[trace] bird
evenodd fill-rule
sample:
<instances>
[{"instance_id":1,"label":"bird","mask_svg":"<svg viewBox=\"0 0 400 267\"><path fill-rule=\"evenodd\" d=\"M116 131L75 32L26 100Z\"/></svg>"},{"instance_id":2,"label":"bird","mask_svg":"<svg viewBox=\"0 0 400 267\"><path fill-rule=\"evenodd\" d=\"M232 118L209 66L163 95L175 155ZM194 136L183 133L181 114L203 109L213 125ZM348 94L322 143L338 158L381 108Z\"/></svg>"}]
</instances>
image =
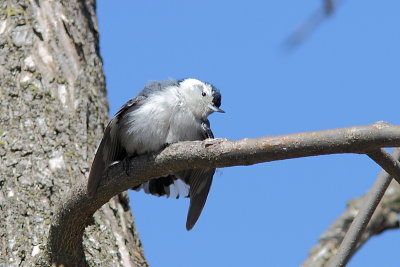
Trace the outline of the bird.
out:
<instances>
[{"instance_id":1,"label":"bird","mask_svg":"<svg viewBox=\"0 0 400 267\"><path fill-rule=\"evenodd\" d=\"M192 78L187 78L180 80L169 79L167 80L150 82L139 92L137 96L128 101L116 114L107 125L91 166L87 186L87 194L89 198L94 197L104 172L111 165L124 159L158 151L171 144L183 141L193 141L214 138L208 117L213 112L225 113L221 108L221 93L214 85ZM143 189L146 193L158 196L163 196L179 198L179 196L190 197L190 203L185 227L189 231L195 225L204 207L213 179L215 168L206 168L187 170L153 179L134 188L138 191Z\"/></svg>"}]
</instances>

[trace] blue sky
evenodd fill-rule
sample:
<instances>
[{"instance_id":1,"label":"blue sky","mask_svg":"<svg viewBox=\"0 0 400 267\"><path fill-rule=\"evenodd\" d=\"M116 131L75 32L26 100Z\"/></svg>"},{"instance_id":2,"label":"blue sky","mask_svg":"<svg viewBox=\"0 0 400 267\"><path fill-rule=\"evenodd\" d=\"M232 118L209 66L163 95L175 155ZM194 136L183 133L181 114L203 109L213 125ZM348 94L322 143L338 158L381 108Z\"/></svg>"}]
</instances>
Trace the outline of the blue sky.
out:
<instances>
[{"instance_id":1,"label":"blue sky","mask_svg":"<svg viewBox=\"0 0 400 267\"><path fill-rule=\"evenodd\" d=\"M109 1L99 0L98 5L101 56L103 57L111 116L150 80L193 77L213 83L222 92L222 107L227 113L211 115L209 119L215 136L237 140L242 138L275 135L368 124L381 120L400 125L398 113L400 77L399 73L400 55L399 1L391 0L382 2L353 0L343 1L331 18L327 20L301 44L291 51L284 48L285 39L319 7L322 1L267 1L263 0L241 1L160 1ZM363 195L373 183L380 170L376 164L364 155L334 155L273 162L250 166L218 169L203 213L192 231L185 231L186 214L189 202L185 199L173 200L146 195L142 192L130 192L131 204L146 256L152 267L209 266L299 266L306 258L309 250L317 241L320 234L342 213L350 199ZM400 239L400 231L390 231L372 239L357 253L348 266L398 266L398 246Z\"/></svg>"}]
</instances>

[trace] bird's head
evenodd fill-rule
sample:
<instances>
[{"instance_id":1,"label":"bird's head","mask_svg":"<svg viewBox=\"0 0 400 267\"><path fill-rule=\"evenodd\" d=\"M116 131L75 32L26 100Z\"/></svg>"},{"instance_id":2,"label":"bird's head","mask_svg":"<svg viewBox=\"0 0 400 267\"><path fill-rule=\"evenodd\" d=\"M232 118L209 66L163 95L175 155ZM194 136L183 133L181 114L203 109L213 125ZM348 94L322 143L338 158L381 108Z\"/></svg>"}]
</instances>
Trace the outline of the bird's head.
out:
<instances>
[{"instance_id":1,"label":"bird's head","mask_svg":"<svg viewBox=\"0 0 400 267\"><path fill-rule=\"evenodd\" d=\"M191 110L195 117L201 119L205 119L209 115L214 112L219 112L224 113L224 111L218 107L222 106L221 105L221 96L220 92L217 88L210 84L196 79L189 78L179 81L179 90L181 94L184 99L186 106Z\"/></svg>"}]
</instances>

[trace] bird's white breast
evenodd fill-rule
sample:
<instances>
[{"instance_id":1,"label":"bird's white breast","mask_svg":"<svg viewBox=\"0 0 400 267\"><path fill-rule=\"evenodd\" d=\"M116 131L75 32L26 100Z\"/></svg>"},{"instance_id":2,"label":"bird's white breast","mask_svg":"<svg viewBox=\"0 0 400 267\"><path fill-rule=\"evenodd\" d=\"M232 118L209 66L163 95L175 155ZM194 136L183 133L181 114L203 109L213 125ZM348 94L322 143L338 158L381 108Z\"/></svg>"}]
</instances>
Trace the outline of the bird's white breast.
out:
<instances>
[{"instance_id":1,"label":"bird's white breast","mask_svg":"<svg viewBox=\"0 0 400 267\"><path fill-rule=\"evenodd\" d=\"M202 139L201 130L201 122L195 118L191 111L186 107L178 92L174 89L154 94L148 97L143 104L136 109L125 114L120 123L120 139L123 146L130 155L135 154L140 154L160 150L165 144L169 144L181 141L194 140L198 140Z\"/></svg>"}]
</instances>

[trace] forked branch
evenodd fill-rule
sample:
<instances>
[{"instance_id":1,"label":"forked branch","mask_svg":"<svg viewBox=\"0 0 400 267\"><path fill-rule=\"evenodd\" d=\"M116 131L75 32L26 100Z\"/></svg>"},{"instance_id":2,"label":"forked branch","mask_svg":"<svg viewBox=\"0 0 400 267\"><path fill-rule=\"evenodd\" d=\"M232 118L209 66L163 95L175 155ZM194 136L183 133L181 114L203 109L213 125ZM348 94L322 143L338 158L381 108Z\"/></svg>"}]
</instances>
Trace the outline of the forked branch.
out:
<instances>
[{"instance_id":1,"label":"forked branch","mask_svg":"<svg viewBox=\"0 0 400 267\"><path fill-rule=\"evenodd\" d=\"M345 153L352 153L367 154L385 147L400 147L400 127L391 125L383 122L379 122L372 125L328 130L287 135L232 141L225 139L215 139L202 141L184 142L173 144L159 152L132 158L111 166L106 173L96 195L91 199L87 198L85 181L76 184L65 198L65 202L61 204L50 228L50 235L47 247L51 262L68 266L80 266L85 264L82 242L82 236L85 228L95 211L108 201L112 197L128 189L148 181L153 178L187 169L214 167L218 168L242 165L250 165L265 162L311 156Z\"/></svg>"},{"instance_id":2,"label":"forked branch","mask_svg":"<svg viewBox=\"0 0 400 267\"><path fill-rule=\"evenodd\" d=\"M398 159L400 158L400 149L396 148L392 155L381 149L368 154L372 159L384 168L378 176L374 185L365 196L350 201L346 211L322 234L318 244L311 249L308 259L304 262L303 267L312 266L345 266L356 250L360 247L371 237L389 229L399 228L399 219L397 215L400 211L400 187L398 182L391 182L393 178L400 176L400 171Z\"/></svg>"}]
</instances>

